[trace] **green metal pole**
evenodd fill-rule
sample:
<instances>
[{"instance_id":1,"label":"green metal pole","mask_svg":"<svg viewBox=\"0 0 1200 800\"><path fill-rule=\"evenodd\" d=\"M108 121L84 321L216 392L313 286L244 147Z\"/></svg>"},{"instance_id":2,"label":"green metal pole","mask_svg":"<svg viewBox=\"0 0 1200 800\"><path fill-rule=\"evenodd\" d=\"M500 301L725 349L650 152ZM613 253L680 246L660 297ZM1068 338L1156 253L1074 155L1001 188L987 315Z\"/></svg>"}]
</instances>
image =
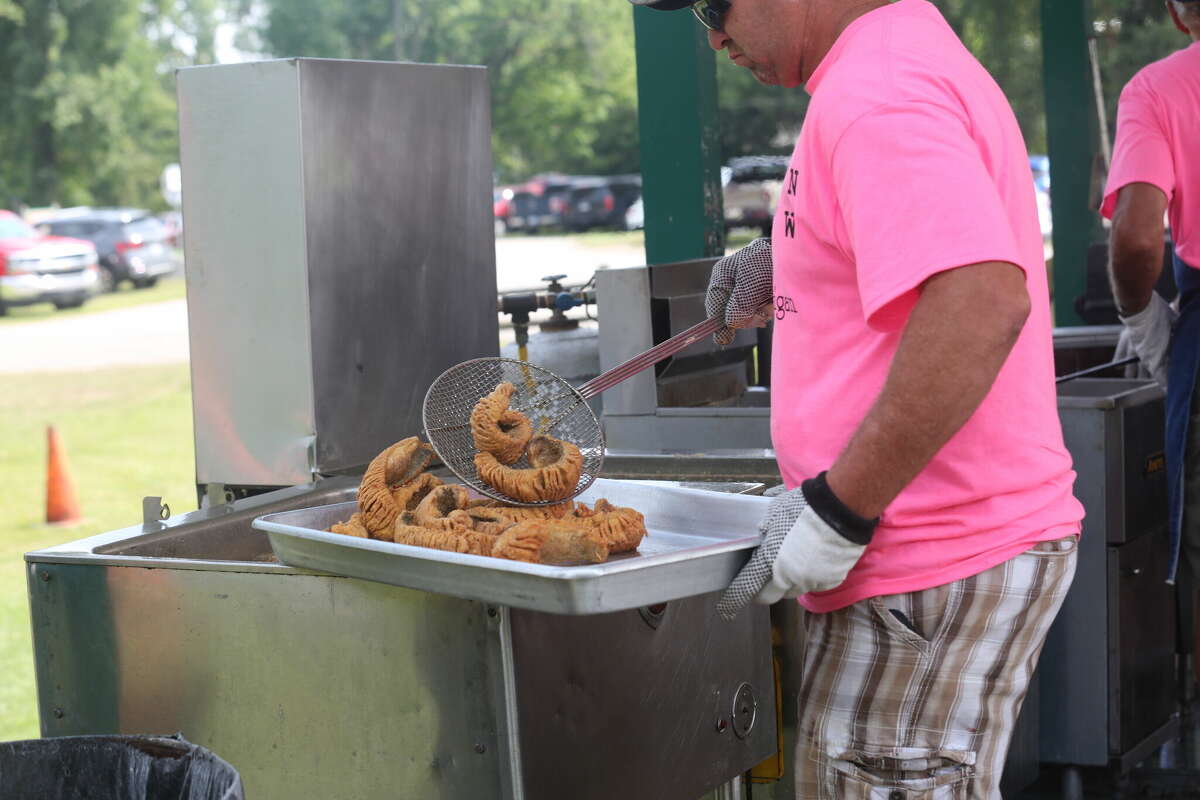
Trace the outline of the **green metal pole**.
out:
<instances>
[{"instance_id":1,"label":"green metal pole","mask_svg":"<svg viewBox=\"0 0 1200 800\"><path fill-rule=\"evenodd\" d=\"M720 179L720 153L715 58L702 29L690 13L668 13L635 6L634 19L637 64L640 155L645 213L645 244L647 264L658 264L724 254L723 206Z\"/></svg>"},{"instance_id":2,"label":"green metal pole","mask_svg":"<svg viewBox=\"0 0 1200 800\"><path fill-rule=\"evenodd\" d=\"M1086 281L1086 258L1089 244L1102 238L1098 214L1091 206L1092 180L1098 149L1098 128L1089 61L1088 42L1092 24L1088 0L1041 0L1041 10L1046 119L1051 178L1051 202L1053 222L1053 300L1055 325L1074 326L1084 324L1074 307L1075 298L1083 294Z\"/></svg>"}]
</instances>

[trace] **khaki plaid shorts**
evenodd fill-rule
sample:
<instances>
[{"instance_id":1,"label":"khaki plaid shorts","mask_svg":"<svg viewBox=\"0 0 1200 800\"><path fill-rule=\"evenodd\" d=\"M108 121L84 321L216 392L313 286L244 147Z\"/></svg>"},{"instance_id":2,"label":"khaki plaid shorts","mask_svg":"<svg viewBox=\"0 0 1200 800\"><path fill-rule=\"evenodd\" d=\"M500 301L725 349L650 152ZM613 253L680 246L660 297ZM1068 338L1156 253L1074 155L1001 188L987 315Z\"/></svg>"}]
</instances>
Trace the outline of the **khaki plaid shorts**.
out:
<instances>
[{"instance_id":1,"label":"khaki plaid shorts","mask_svg":"<svg viewBox=\"0 0 1200 800\"><path fill-rule=\"evenodd\" d=\"M1076 537L1042 543L986 572L945 585L907 594L875 597L827 614L804 613L806 645L800 693L796 778L796 797L845 800L947 800L1000 798L998 787L1013 727L1046 635L1073 579L1076 561Z\"/></svg>"}]
</instances>

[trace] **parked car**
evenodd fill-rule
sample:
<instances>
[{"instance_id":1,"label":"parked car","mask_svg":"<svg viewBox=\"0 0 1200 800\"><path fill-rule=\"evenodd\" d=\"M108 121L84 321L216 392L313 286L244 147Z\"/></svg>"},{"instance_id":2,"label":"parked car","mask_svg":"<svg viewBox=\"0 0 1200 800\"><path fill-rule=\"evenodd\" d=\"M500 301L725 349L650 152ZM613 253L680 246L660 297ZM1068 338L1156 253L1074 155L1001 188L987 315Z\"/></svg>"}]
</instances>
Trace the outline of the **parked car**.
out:
<instances>
[{"instance_id":1,"label":"parked car","mask_svg":"<svg viewBox=\"0 0 1200 800\"><path fill-rule=\"evenodd\" d=\"M75 208L65 210L56 216L42 222L40 227L48 233L61 236L69 236L87 240L94 244L99 257L103 288L107 291L115 290L122 282L129 281L137 290L154 286L160 277L175 272L180 265L170 242L172 234L163 220L142 209L130 208Z\"/></svg>"},{"instance_id":2,"label":"parked car","mask_svg":"<svg viewBox=\"0 0 1200 800\"><path fill-rule=\"evenodd\" d=\"M48 236L38 231L12 212L0 210L0 316L10 307L49 302L59 309L78 307L99 291L101 281L97 263L97 251L90 242L59 236Z\"/></svg>"},{"instance_id":3,"label":"parked car","mask_svg":"<svg viewBox=\"0 0 1200 800\"><path fill-rule=\"evenodd\" d=\"M788 156L749 156L731 159L726 167L722 168L722 180L726 230L739 227L759 228L766 237L770 235L774 216L789 162Z\"/></svg>"},{"instance_id":4,"label":"parked car","mask_svg":"<svg viewBox=\"0 0 1200 800\"><path fill-rule=\"evenodd\" d=\"M628 209L641 196L641 179L639 175L621 175L579 179L567 194L566 209L562 216L562 224L569 231L583 231L595 228L614 228L627 229L625 214Z\"/></svg>"},{"instance_id":5,"label":"parked car","mask_svg":"<svg viewBox=\"0 0 1200 800\"><path fill-rule=\"evenodd\" d=\"M493 213L496 224L496 233L501 234L509 230L509 219L512 213L512 202L514 194L514 187L508 186L496 186L493 191Z\"/></svg>"},{"instance_id":6,"label":"parked car","mask_svg":"<svg viewBox=\"0 0 1200 800\"><path fill-rule=\"evenodd\" d=\"M637 230L644 229L644 205L642 196L639 194L638 198L630 206L626 211L625 216L625 226L626 230Z\"/></svg>"},{"instance_id":7,"label":"parked car","mask_svg":"<svg viewBox=\"0 0 1200 800\"><path fill-rule=\"evenodd\" d=\"M532 233L544 228L559 226L562 222L562 216L566 209L567 195L577 179L569 176L556 175L536 177L514 190L507 227L509 231L522 230Z\"/></svg>"},{"instance_id":8,"label":"parked car","mask_svg":"<svg viewBox=\"0 0 1200 800\"><path fill-rule=\"evenodd\" d=\"M172 248L181 249L183 246L183 220L181 212L177 211L168 211L158 214L158 218L163 222L168 234L168 243Z\"/></svg>"}]
</instances>

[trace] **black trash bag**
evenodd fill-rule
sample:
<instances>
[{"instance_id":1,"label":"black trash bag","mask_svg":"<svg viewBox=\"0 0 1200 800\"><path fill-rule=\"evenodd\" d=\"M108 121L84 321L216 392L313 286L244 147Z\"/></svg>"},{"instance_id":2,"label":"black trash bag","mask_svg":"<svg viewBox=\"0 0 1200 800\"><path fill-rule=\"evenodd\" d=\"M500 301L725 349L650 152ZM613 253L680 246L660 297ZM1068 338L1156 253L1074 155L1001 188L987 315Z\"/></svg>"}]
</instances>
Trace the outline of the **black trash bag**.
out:
<instances>
[{"instance_id":1,"label":"black trash bag","mask_svg":"<svg viewBox=\"0 0 1200 800\"><path fill-rule=\"evenodd\" d=\"M0 798L7 800L211 800L244 800L240 776L233 767L206 749L188 742L181 737L131 736L77 736L0 743Z\"/></svg>"}]
</instances>

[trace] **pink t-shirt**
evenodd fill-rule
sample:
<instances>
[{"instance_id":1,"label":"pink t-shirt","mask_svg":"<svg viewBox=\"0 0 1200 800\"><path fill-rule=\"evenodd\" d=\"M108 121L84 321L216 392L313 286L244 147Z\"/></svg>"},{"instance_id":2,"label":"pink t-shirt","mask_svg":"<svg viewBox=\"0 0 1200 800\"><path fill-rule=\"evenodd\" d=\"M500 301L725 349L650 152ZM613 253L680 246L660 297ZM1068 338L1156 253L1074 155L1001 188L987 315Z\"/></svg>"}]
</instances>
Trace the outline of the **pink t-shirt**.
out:
<instances>
[{"instance_id":1,"label":"pink t-shirt","mask_svg":"<svg viewBox=\"0 0 1200 800\"><path fill-rule=\"evenodd\" d=\"M1120 189L1133 182L1149 183L1162 190L1169 200L1168 216L1177 253L1184 263L1200 268L1200 155L1197 151L1200 131L1200 42L1143 68L1127 84L1120 95L1115 146L1101 211L1104 216L1111 219Z\"/></svg>"},{"instance_id":2,"label":"pink t-shirt","mask_svg":"<svg viewBox=\"0 0 1200 800\"><path fill-rule=\"evenodd\" d=\"M961 44L934 6L923 0L904 0L863 15L844 31L806 86L813 97L790 164L773 229L776 304L772 394L772 435L784 482L791 487L833 465L881 390L921 282L941 271L985 261L1009 261L1024 270L1033 310L1011 354L979 409L884 513L871 545L840 588L800 598L810 611L827 612L872 596L916 591L977 574L1028 549L1034 543L1077 533L1083 509L1072 494L1074 476L1057 415L1047 280L1032 175L1021 133L1002 91Z\"/></svg>"}]
</instances>

